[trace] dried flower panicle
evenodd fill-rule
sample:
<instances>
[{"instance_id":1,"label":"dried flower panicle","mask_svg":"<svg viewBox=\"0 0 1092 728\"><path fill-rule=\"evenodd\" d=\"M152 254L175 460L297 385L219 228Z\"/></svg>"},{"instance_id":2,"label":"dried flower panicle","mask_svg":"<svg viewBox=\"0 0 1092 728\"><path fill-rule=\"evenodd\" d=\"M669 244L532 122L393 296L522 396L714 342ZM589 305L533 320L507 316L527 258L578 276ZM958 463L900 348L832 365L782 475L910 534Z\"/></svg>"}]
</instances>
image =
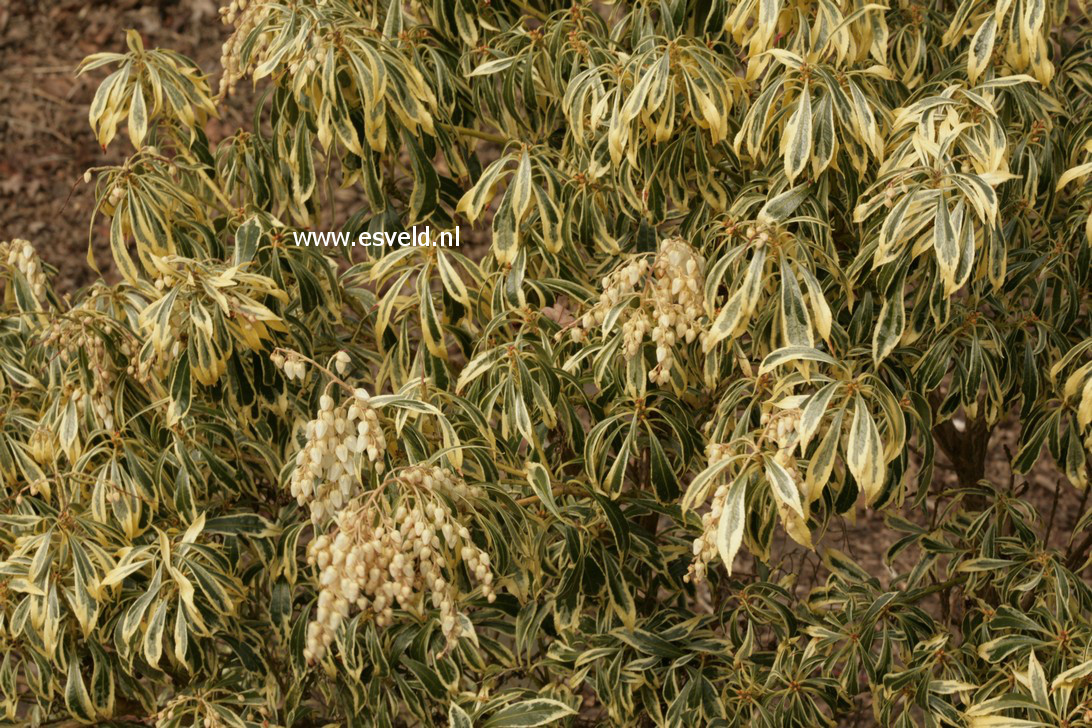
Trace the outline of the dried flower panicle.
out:
<instances>
[{"instance_id":1,"label":"dried flower panicle","mask_svg":"<svg viewBox=\"0 0 1092 728\"><path fill-rule=\"evenodd\" d=\"M637 306L627 308L619 318L622 329L624 354L628 359L636 356L647 337L655 344L657 363L649 373L649 381L660 386L668 382L675 357L675 344L691 343L703 333L701 319L704 315L703 294L705 260L694 248L679 238L664 240L651 263L647 257L638 258L613 271L602 279L603 292L598 302L583 316L578 327L573 327L571 337L578 343L585 341L589 331L603 323L612 309L630 297L637 297Z\"/></svg>"},{"instance_id":2,"label":"dried flower panicle","mask_svg":"<svg viewBox=\"0 0 1092 728\"><path fill-rule=\"evenodd\" d=\"M305 427L306 442L296 457L296 466L291 479L291 493L301 505L309 505L313 522L317 525L335 514L361 490L359 471L365 456L379 475L384 471L383 457L387 444L376 410L369 405L370 395L364 388L357 388L351 396L336 405L331 395L324 393L320 399L320 411Z\"/></svg>"},{"instance_id":3,"label":"dried flower panicle","mask_svg":"<svg viewBox=\"0 0 1092 728\"><path fill-rule=\"evenodd\" d=\"M444 468L416 465L400 469L386 482L396 490L393 501L384 496L385 488L360 496L336 514L336 529L313 540L308 547L308 562L319 569L320 590L316 617L308 626L305 656L309 662L321 659L334 638L336 631L354 608L371 615L380 627L391 624L395 606L423 616L429 609L438 610L441 629L450 648L461 635L455 569L462 564L490 603L496 598L489 556L472 542L468 525L469 504L483 495L479 487L471 486Z\"/></svg>"}]
</instances>

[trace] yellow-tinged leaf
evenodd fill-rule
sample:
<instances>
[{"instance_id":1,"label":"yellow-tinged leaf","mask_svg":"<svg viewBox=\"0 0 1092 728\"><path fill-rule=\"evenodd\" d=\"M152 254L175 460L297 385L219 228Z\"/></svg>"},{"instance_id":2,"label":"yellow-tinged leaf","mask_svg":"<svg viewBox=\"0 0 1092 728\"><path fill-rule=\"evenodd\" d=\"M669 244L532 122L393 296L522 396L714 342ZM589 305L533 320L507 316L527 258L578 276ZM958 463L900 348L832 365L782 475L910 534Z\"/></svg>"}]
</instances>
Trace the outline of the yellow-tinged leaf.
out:
<instances>
[{"instance_id":1,"label":"yellow-tinged leaf","mask_svg":"<svg viewBox=\"0 0 1092 728\"><path fill-rule=\"evenodd\" d=\"M1092 162L1088 162L1067 170L1059 177L1055 190L1059 191L1071 182L1079 178L1092 173Z\"/></svg>"},{"instance_id":2,"label":"yellow-tinged leaf","mask_svg":"<svg viewBox=\"0 0 1092 728\"><path fill-rule=\"evenodd\" d=\"M891 296L885 299L882 306L878 322L874 330L872 346L873 360L877 366L893 351L898 344L905 330L906 310L903 294L903 279L900 278Z\"/></svg>"},{"instance_id":3,"label":"yellow-tinged leaf","mask_svg":"<svg viewBox=\"0 0 1092 728\"><path fill-rule=\"evenodd\" d=\"M96 711L79 670L79 661L74 654L69 657L68 671L64 694L65 704L71 714L78 720L85 723L92 723L96 716Z\"/></svg>"},{"instance_id":4,"label":"yellow-tinged leaf","mask_svg":"<svg viewBox=\"0 0 1092 728\"><path fill-rule=\"evenodd\" d=\"M530 158L526 149L521 155L518 167L512 181L511 198L512 209L517 221L521 221L529 209L532 195L532 176Z\"/></svg>"},{"instance_id":5,"label":"yellow-tinged leaf","mask_svg":"<svg viewBox=\"0 0 1092 728\"><path fill-rule=\"evenodd\" d=\"M747 325L761 289L762 277L767 251L763 248L755 251L740 288L732 295L716 317L707 336L703 342L703 348L706 352L711 351L716 344L728 337L737 335Z\"/></svg>"},{"instance_id":6,"label":"yellow-tinged leaf","mask_svg":"<svg viewBox=\"0 0 1092 728\"><path fill-rule=\"evenodd\" d=\"M138 82L133 86L133 96L128 118L128 133L135 148L139 149L143 146L143 142L148 130L149 121L148 116L148 111L144 95L142 83Z\"/></svg>"},{"instance_id":7,"label":"yellow-tinged leaf","mask_svg":"<svg viewBox=\"0 0 1092 728\"><path fill-rule=\"evenodd\" d=\"M185 544L194 543L204 527L206 519L206 513L202 512L187 529L183 536L181 543Z\"/></svg>"},{"instance_id":8,"label":"yellow-tinged leaf","mask_svg":"<svg viewBox=\"0 0 1092 728\"><path fill-rule=\"evenodd\" d=\"M776 501L792 510L799 517L804 518L805 514L801 503L799 487L793 477L786 468L779 463L774 457L765 457L765 474Z\"/></svg>"},{"instance_id":9,"label":"yellow-tinged leaf","mask_svg":"<svg viewBox=\"0 0 1092 728\"><path fill-rule=\"evenodd\" d=\"M149 559L134 561L123 561L116 566L101 580L99 585L100 589L121 583L128 576L136 572L152 561Z\"/></svg>"},{"instance_id":10,"label":"yellow-tinged leaf","mask_svg":"<svg viewBox=\"0 0 1092 728\"><path fill-rule=\"evenodd\" d=\"M945 292L950 295L957 289L956 268L959 262L960 252L958 243L952 224L946 200L942 193L937 199L934 227L933 245L940 273L945 283Z\"/></svg>"},{"instance_id":11,"label":"yellow-tinged leaf","mask_svg":"<svg viewBox=\"0 0 1092 728\"><path fill-rule=\"evenodd\" d=\"M1092 377L1089 377L1084 386L1078 410L1077 419L1079 426L1083 429L1087 429L1092 422Z\"/></svg>"},{"instance_id":12,"label":"yellow-tinged leaf","mask_svg":"<svg viewBox=\"0 0 1092 728\"><path fill-rule=\"evenodd\" d=\"M1043 707L1049 709L1050 705L1049 696L1049 688L1044 670L1036 656L1034 650L1031 650L1029 655L1028 681L1032 696L1036 702Z\"/></svg>"}]
</instances>

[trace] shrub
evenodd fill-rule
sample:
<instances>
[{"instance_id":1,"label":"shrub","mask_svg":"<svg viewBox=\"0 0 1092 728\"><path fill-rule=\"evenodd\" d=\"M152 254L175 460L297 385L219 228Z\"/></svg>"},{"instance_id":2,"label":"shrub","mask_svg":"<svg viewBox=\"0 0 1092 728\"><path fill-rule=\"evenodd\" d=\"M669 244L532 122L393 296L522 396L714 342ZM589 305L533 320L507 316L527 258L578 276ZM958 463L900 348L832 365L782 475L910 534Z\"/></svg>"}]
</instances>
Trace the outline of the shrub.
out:
<instances>
[{"instance_id":1,"label":"shrub","mask_svg":"<svg viewBox=\"0 0 1092 728\"><path fill-rule=\"evenodd\" d=\"M1029 0L958 4L673 0L608 5L547 1L231 2L218 93L189 59L126 35L127 51L90 56L80 71L103 75L89 118L103 148L126 135L135 152L123 165L90 170L118 278L62 297L29 242L0 245L0 645L0 691L8 722L114 721L166 726L675 725L1079 726L1092 724L1089 455L1092 444L1092 111L1092 31L1078 6ZM303 229L391 235L426 225L472 243L474 223L489 231L487 246L337 248L296 244ZM253 123L212 144L205 126L253 81ZM361 201L347 219L334 204L334 186L353 188ZM1055 468L1059 483L1045 502L1037 485Z\"/></svg>"}]
</instances>

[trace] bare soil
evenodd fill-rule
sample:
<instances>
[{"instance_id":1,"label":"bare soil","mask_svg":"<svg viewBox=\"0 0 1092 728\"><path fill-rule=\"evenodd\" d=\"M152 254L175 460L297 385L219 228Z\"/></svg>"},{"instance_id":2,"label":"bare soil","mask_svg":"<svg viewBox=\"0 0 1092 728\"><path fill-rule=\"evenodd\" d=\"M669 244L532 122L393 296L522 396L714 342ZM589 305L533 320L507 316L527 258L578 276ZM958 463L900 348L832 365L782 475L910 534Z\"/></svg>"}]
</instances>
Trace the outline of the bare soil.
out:
<instances>
[{"instance_id":1,"label":"bare soil","mask_svg":"<svg viewBox=\"0 0 1092 728\"><path fill-rule=\"evenodd\" d=\"M93 244L99 266L108 276L110 271L105 222L100 218L90 225L95 204L93 184L83 184L83 172L90 167L121 164L128 152L123 139L104 152L97 145L88 122L88 107L102 76L94 73L77 79L74 72L82 58L99 51L125 51L124 32L131 27L141 33L148 47L170 47L194 59L207 72L217 68L222 39L226 36L214 0L136 0L35 2L28 0L0 0L0 239L23 238L33 241L46 262L58 268L57 289L69 293L92 282L96 276L86 262L89 239Z\"/></svg>"}]
</instances>

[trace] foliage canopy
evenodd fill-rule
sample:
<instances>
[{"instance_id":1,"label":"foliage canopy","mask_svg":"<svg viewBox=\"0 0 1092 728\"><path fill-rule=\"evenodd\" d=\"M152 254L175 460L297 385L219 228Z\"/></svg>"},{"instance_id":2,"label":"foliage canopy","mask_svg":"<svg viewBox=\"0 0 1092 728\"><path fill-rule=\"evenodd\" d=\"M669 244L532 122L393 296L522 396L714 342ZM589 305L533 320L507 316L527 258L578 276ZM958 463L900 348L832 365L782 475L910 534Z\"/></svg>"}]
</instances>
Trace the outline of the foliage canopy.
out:
<instances>
[{"instance_id":1,"label":"foliage canopy","mask_svg":"<svg viewBox=\"0 0 1092 728\"><path fill-rule=\"evenodd\" d=\"M219 94L189 59L126 34L127 50L88 57L79 72L104 75L88 116L101 145L132 144L125 164L91 171L118 279L61 297L29 242L0 244L0 703L10 723L155 719L157 726L453 725L492 728L554 724L817 726L858 719L885 726L1092 726L1091 512L1055 513L1065 489L1087 505L1092 444L1092 32L1083 5L1035 0L864 3L853 0L667 0L620 3L442 0L231 1ZM340 249L296 245L294 231L337 228L350 234L487 227L489 246ZM213 144L205 133L242 81L255 84L252 124ZM843 534L864 513L883 516L883 564L858 564ZM1008 483L985 477L992 432L1013 422L1020 428ZM1053 465L1064 479L1049 513L1029 499L1028 472ZM348 219L334 219L334 186L354 187L363 201Z\"/></svg>"}]
</instances>

